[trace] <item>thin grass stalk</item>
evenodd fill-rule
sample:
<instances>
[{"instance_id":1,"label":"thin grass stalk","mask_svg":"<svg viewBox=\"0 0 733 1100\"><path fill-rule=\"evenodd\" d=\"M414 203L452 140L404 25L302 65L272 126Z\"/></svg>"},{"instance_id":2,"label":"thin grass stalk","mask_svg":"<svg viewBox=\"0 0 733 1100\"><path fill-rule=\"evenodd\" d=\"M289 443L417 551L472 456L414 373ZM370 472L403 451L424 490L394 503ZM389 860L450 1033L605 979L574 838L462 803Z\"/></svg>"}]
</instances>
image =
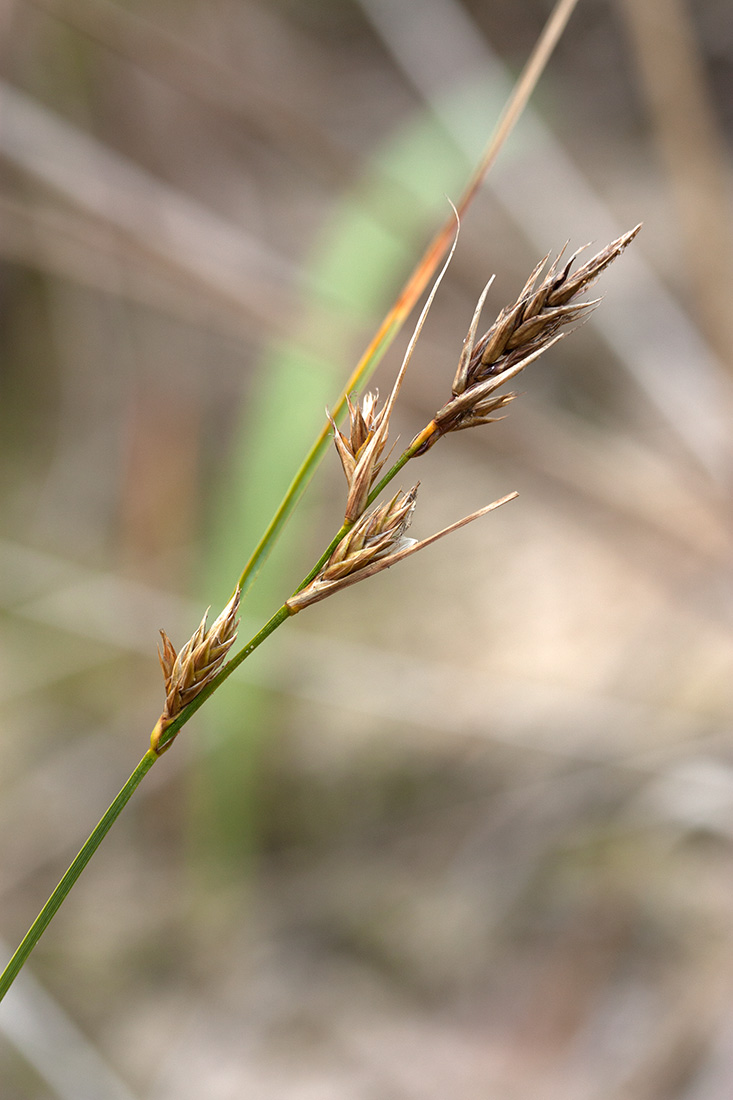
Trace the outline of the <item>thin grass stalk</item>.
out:
<instances>
[{"instance_id":1,"label":"thin grass stalk","mask_svg":"<svg viewBox=\"0 0 733 1100\"><path fill-rule=\"evenodd\" d=\"M2 1000L44 932L104 838L147 773L159 757L149 749L100 820L61 879L31 926L0 976L0 1002Z\"/></svg>"}]
</instances>

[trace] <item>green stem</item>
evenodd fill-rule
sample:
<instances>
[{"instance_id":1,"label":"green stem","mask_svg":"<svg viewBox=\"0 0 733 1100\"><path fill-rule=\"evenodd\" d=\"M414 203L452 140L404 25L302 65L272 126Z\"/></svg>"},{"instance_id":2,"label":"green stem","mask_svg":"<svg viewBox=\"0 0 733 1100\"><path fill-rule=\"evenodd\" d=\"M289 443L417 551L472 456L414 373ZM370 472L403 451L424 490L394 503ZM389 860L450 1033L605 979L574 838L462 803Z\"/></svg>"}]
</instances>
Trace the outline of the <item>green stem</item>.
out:
<instances>
[{"instance_id":1,"label":"green stem","mask_svg":"<svg viewBox=\"0 0 733 1100\"><path fill-rule=\"evenodd\" d=\"M410 445L402 454L395 463L371 491L367 500L367 506L371 504L381 493L386 486L407 463L410 460L414 457L422 445L425 437L432 425L429 425L418 434L413 440Z\"/></svg>"},{"instance_id":2,"label":"green stem","mask_svg":"<svg viewBox=\"0 0 733 1100\"><path fill-rule=\"evenodd\" d=\"M38 941L122 810L146 774L157 760L156 755L150 750L145 755L86 841L35 920L0 977L0 1002L4 997Z\"/></svg>"}]
</instances>

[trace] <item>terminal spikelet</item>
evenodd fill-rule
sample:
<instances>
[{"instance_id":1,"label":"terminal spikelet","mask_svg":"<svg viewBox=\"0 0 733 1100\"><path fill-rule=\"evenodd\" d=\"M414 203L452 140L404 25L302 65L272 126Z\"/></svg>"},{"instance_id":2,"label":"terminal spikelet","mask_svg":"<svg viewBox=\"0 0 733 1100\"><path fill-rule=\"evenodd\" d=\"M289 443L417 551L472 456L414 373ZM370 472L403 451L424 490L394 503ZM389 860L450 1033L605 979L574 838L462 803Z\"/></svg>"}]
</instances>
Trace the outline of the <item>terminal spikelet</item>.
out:
<instances>
[{"instance_id":1,"label":"terminal spikelet","mask_svg":"<svg viewBox=\"0 0 733 1100\"><path fill-rule=\"evenodd\" d=\"M613 241L574 272L570 271L581 250L563 262L564 248L538 284L542 271L549 257L545 257L533 270L516 301L502 310L494 323L482 337L476 338L481 311L492 280L487 284L479 300L463 346L452 388L452 397L436 414L432 422L412 443L422 440L416 454L424 453L446 434L489 422L495 418L492 414L506 406L516 395L512 393L499 395L495 392L546 351L562 337L564 327L587 316L600 300L576 301L620 254L639 232L641 225Z\"/></svg>"}]
</instances>

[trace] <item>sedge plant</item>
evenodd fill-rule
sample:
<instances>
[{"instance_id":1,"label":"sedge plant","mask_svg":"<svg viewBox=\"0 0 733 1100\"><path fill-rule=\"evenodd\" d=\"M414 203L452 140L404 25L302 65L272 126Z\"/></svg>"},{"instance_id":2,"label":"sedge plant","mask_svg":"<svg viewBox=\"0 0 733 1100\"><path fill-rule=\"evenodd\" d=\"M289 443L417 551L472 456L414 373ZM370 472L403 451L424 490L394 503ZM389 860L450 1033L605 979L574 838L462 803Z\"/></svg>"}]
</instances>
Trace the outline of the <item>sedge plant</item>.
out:
<instances>
[{"instance_id":1,"label":"sedge plant","mask_svg":"<svg viewBox=\"0 0 733 1100\"><path fill-rule=\"evenodd\" d=\"M495 134L453 212L429 246L360 361L253 554L238 579L229 602L209 627L207 612L191 638L177 651L164 630L159 655L165 686L165 705L152 731L149 748L89 836L0 975L0 1000L4 997L55 914L144 777L172 745L183 726L240 665L285 621L312 605L397 564L445 536L516 498L513 491L428 537L418 541L406 535L417 503L419 482L378 502L384 491L409 462L418 459L448 434L491 423L517 396L504 387L560 339L569 325L582 319L598 302L582 297L608 265L614 261L639 231L639 226L618 238L573 271L579 253L565 259L562 251L546 271L548 256L536 266L516 300L503 309L483 335L477 338L482 310L491 280L481 293L463 345L447 400L395 461L389 462L388 440L391 417L427 315L456 248L458 216L467 206L523 108L577 0L560 0L507 106ZM253 637L235 653L239 606L326 450L330 434L347 482L343 523L305 578ZM449 251L423 307L389 396L382 406L369 391L357 399L354 392L365 382ZM343 410L349 418L344 431L337 425Z\"/></svg>"}]
</instances>

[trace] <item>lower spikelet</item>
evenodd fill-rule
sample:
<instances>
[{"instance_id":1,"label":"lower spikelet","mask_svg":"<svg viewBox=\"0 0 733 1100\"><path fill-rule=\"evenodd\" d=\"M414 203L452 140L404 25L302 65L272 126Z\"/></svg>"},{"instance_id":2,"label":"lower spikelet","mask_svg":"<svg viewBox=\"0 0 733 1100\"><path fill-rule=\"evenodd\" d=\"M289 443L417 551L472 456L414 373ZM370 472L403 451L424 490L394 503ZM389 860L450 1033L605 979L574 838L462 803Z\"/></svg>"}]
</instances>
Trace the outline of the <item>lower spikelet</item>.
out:
<instances>
[{"instance_id":1,"label":"lower spikelet","mask_svg":"<svg viewBox=\"0 0 733 1100\"><path fill-rule=\"evenodd\" d=\"M151 747L158 755L172 744L172 737L161 747L161 738L173 721L190 702L207 686L220 670L236 638L239 622L236 618L242 592L237 589L228 604L207 630L208 609L196 631L177 654L166 633L161 629L162 647L157 650L164 677L166 693L166 704L151 737Z\"/></svg>"}]
</instances>

